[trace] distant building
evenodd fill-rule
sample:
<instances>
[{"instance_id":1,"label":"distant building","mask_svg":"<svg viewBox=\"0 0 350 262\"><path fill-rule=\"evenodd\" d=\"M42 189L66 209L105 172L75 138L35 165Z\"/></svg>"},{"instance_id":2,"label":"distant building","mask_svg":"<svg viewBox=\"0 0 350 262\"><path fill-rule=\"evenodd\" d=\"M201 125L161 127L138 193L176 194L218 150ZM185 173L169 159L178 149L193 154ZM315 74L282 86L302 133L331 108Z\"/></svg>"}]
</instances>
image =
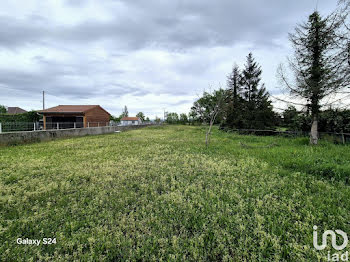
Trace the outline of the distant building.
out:
<instances>
[{"instance_id":1,"label":"distant building","mask_svg":"<svg viewBox=\"0 0 350 262\"><path fill-rule=\"evenodd\" d=\"M60 128L71 128L94 127L105 126L109 125L110 117L110 113L109 113L99 105L60 105L58 106L39 111L37 112L43 116L43 123L44 129L53 129L57 128L57 122Z\"/></svg>"},{"instance_id":2,"label":"distant building","mask_svg":"<svg viewBox=\"0 0 350 262\"><path fill-rule=\"evenodd\" d=\"M7 114L12 115L26 113L27 111L19 107L8 107L7 110Z\"/></svg>"},{"instance_id":3,"label":"distant building","mask_svg":"<svg viewBox=\"0 0 350 262\"><path fill-rule=\"evenodd\" d=\"M121 119L121 124L122 126L133 125L140 125L142 122L140 118L136 117L124 117L122 118Z\"/></svg>"}]
</instances>

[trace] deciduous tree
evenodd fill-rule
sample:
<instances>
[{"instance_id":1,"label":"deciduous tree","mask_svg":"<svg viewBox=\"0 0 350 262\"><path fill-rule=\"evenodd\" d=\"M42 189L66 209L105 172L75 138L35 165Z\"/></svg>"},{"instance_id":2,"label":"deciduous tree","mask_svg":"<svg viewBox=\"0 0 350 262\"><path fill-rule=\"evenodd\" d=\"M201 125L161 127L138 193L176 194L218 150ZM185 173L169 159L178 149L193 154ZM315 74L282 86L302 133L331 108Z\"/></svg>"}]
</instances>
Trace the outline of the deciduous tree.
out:
<instances>
[{"instance_id":1,"label":"deciduous tree","mask_svg":"<svg viewBox=\"0 0 350 262\"><path fill-rule=\"evenodd\" d=\"M138 117L143 121L145 121L145 116L143 112L138 112L140 113L137 113L136 117Z\"/></svg>"},{"instance_id":2,"label":"deciduous tree","mask_svg":"<svg viewBox=\"0 0 350 262\"><path fill-rule=\"evenodd\" d=\"M121 117L128 117L129 115L128 109L126 105L125 105L122 112Z\"/></svg>"},{"instance_id":3,"label":"deciduous tree","mask_svg":"<svg viewBox=\"0 0 350 262\"><path fill-rule=\"evenodd\" d=\"M7 109L4 105L0 105L0 114L6 114L7 113Z\"/></svg>"},{"instance_id":4,"label":"deciduous tree","mask_svg":"<svg viewBox=\"0 0 350 262\"><path fill-rule=\"evenodd\" d=\"M188 118L186 114L185 113L181 113L180 116L179 122L182 124L187 124L188 122Z\"/></svg>"},{"instance_id":5,"label":"deciduous tree","mask_svg":"<svg viewBox=\"0 0 350 262\"><path fill-rule=\"evenodd\" d=\"M166 122L169 124L178 124L179 122L179 117L177 113L173 112L167 114Z\"/></svg>"}]
</instances>

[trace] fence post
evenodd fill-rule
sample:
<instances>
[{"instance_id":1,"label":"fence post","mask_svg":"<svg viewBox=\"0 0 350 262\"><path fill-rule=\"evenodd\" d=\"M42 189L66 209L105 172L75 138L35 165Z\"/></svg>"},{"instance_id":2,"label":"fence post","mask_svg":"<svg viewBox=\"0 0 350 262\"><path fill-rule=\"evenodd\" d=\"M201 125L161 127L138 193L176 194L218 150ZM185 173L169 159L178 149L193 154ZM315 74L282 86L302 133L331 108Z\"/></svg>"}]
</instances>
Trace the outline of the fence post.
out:
<instances>
[{"instance_id":1,"label":"fence post","mask_svg":"<svg viewBox=\"0 0 350 262\"><path fill-rule=\"evenodd\" d=\"M74 129L76 129L76 122L74 122Z\"/></svg>"},{"instance_id":2,"label":"fence post","mask_svg":"<svg viewBox=\"0 0 350 262\"><path fill-rule=\"evenodd\" d=\"M88 129L90 126L88 121L88 123Z\"/></svg>"},{"instance_id":3,"label":"fence post","mask_svg":"<svg viewBox=\"0 0 350 262\"><path fill-rule=\"evenodd\" d=\"M98 128L100 126L98 121Z\"/></svg>"},{"instance_id":4,"label":"fence post","mask_svg":"<svg viewBox=\"0 0 350 262\"><path fill-rule=\"evenodd\" d=\"M57 130L59 130L59 122L57 122Z\"/></svg>"},{"instance_id":5,"label":"fence post","mask_svg":"<svg viewBox=\"0 0 350 262\"><path fill-rule=\"evenodd\" d=\"M34 121L33 126L33 131L36 131L36 123Z\"/></svg>"},{"instance_id":6,"label":"fence post","mask_svg":"<svg viewBox=\"0 0 350 262\"><path fill-rule=\"evenodd\" d=\"M2 123L0 121L0 133L2 133Z\"/></svg>"}]
</instances>

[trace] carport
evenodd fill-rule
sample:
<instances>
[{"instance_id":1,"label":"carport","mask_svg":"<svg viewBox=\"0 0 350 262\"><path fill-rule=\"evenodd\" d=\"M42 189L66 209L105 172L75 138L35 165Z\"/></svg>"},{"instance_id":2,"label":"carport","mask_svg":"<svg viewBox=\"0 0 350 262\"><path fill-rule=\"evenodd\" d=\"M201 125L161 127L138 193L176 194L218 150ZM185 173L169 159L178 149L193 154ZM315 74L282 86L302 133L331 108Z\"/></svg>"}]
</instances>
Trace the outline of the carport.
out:
<instances>
[{"instance_id":1,"label":"carport","mask_svg":"<svg viewBox=\"0 0 350 262\"><path fill-rule=\"evenodd\" d=\"M43 115L43 125L44 129L58 129L75 128L92 127L105 126L109 124L110 116L108 112L98 105L59 105L51 108L39 111L40 114Z\"/></svg>"}]
</instances>

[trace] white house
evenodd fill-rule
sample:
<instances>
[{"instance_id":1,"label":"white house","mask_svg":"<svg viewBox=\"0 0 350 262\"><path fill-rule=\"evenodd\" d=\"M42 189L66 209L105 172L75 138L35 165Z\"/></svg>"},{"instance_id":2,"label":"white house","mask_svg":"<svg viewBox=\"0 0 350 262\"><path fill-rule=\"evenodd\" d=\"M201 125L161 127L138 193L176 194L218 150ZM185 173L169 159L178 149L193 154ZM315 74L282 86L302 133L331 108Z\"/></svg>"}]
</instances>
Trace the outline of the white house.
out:
<instances>
[{"instance_id":1,"label":"white house","mask_svg":"<svg viewBox=\"0 0 350 262\"><path fill-rule=\"evenodd\" d=\"M121 124L122 126L133 125L140 125L142 122L140 118L136 117L124 117L122 118L121 119Z\"/></svg>"}]
</instances>

